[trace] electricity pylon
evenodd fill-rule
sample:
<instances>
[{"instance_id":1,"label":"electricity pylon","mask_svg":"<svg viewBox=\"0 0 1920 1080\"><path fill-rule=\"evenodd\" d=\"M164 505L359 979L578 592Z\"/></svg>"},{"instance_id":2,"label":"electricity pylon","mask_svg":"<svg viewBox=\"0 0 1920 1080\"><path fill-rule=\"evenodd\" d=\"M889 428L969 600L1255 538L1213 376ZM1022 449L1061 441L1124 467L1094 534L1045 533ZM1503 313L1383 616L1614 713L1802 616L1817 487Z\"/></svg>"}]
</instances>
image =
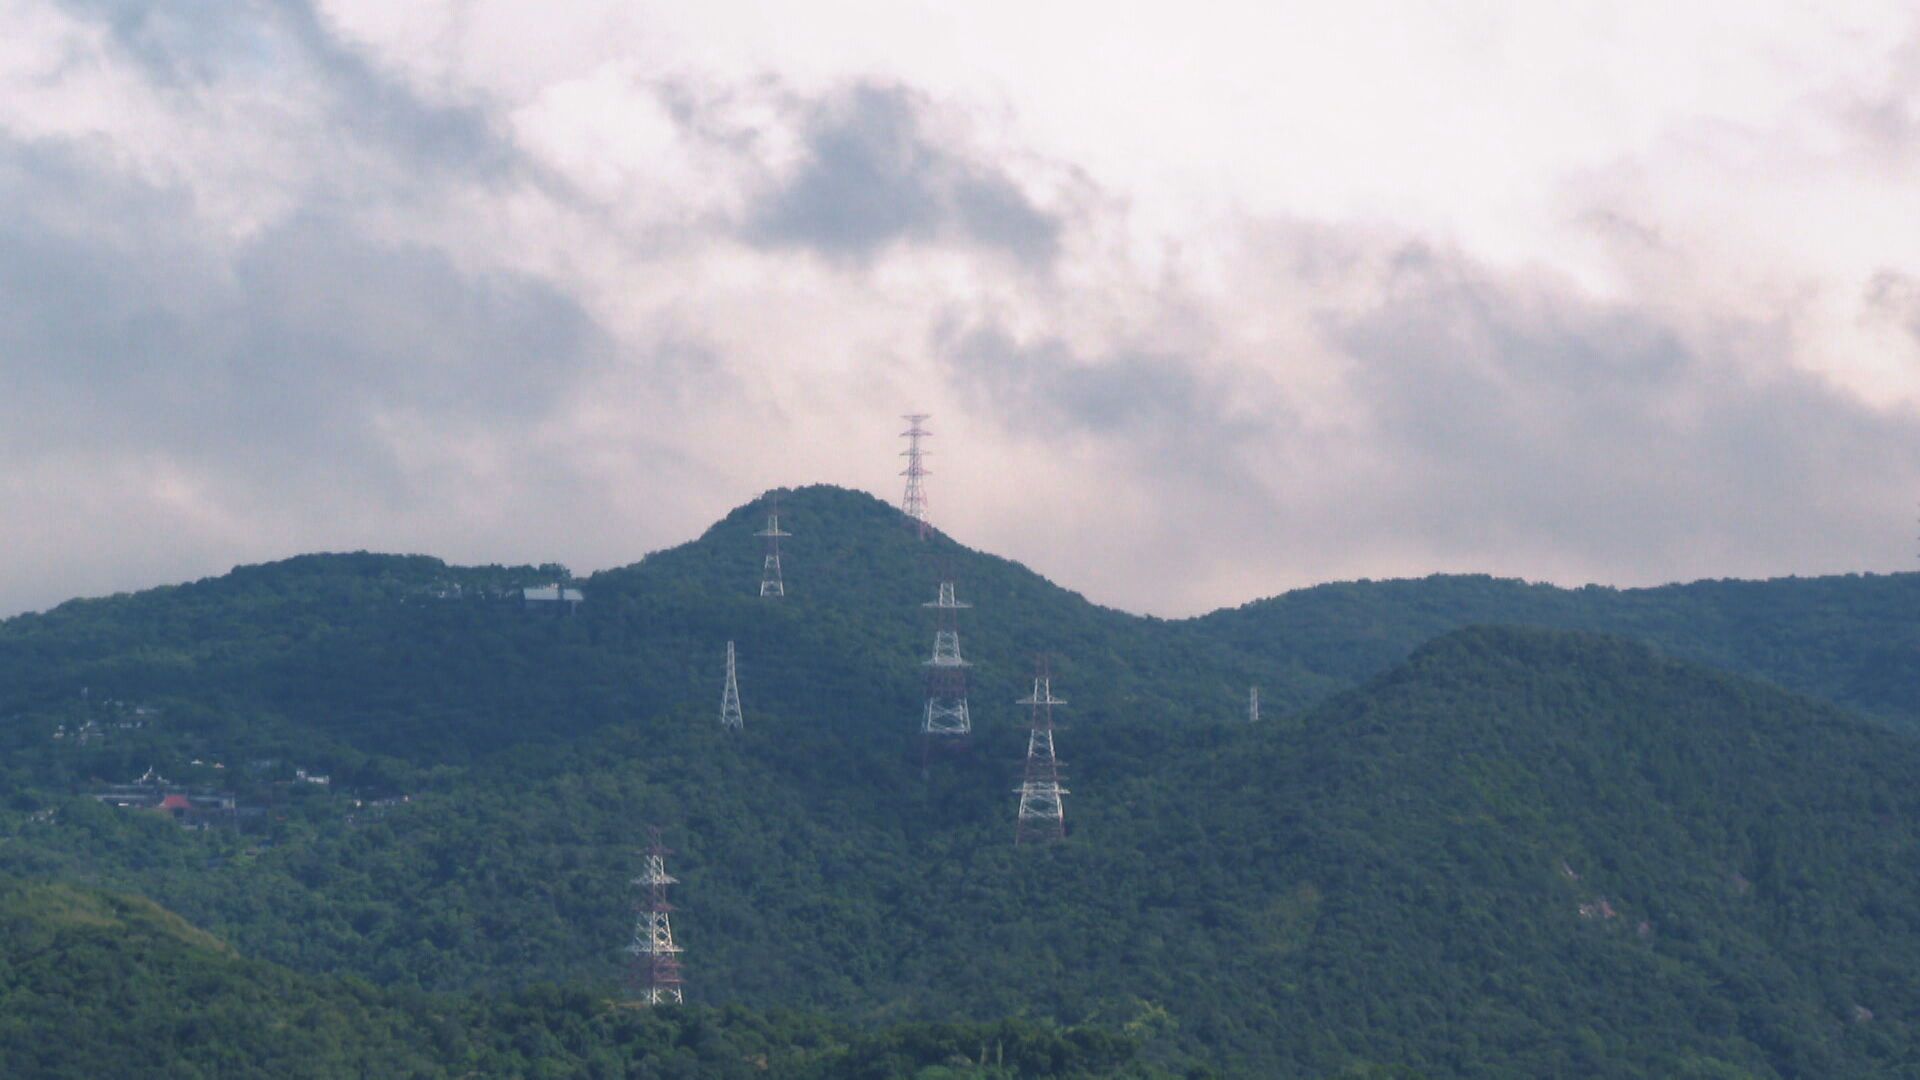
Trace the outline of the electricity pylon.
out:
<instances>
[{"instance_id":1,"label":"electricity pylon","mask_svg":"<svg viewBox=\"0 0 1920 1080\"><path fill-rule=\"evenodd\" d=\"M1061 767L1055 752L1052 708L1066 702L1051 695L1049 667L1044 659L1038 663L1032 694L1017 703L1031 706L1032 716L1028 751L1023 781L1018 791L1020 796L1015 844L1031 842L1046 843L1063 840L1065 836L1063 795L1070 793L1061 785Z\"/></svg>"},{"instance_id":2,"label":"electricity pylon","mask_svg":"<svg viewBox=\"0 0 1920 1080\"><path fill-rule=\"evenodd\" d=\"M741 730L743 726L743 716L737 683L735 649L734 642L728 641L727 646L725 683L720 713L720 723L723 728L729 730Z\"/></svg>"},{"instance_id":3,"label":"electricity pylon","mask_svg":"<svg viewBox=\"0 0 1920 1080\"><path fill-rule=\"evenodd\" d=\"M629 951L632 955L630 978L639 1003L648 1006L684 1003L679 955L682 950L674 943L670 918L673 906L667 899L667 888L678 880L665 872L664 858L672 852L661 844L659 828L652 826L642 873L632 881L647 891L636 904L636 922Z\"/></svg>"}]
</instances>

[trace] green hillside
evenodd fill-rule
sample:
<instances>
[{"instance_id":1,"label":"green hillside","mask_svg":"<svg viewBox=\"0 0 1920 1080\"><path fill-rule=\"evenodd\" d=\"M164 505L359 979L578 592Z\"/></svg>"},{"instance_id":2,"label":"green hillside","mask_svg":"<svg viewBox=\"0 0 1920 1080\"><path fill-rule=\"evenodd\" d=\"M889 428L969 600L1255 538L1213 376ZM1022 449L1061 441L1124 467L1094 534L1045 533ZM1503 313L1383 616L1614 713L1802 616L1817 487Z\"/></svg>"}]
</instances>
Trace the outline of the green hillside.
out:
<instances>
[{"instance_id":1,"label":"green hillside","mask_svg":"<svg viewBox=\"0 0 1920 1080\"><path fill-rule=\"evenodd\" d=\"M1008 561L967 551L941 537L923 545L900 526L897 512L865 494L812 487L787 500L789 596L781 603L758 598L757 507L739 509L699 540L581 582L590 598L574 619L538 617L492 596L510 588L553 580L554 568L454 568L429 558L366 555L308 556L179 587L71 604L0 624L0 707L19 720L4 737L26 749L91 696L168 706L178 720L165 746L255 756L277 749L327 753L349 774L369 756L419 764L464 763L520 742L572 737L676 707L717 703L724 642L738 640L748 705L794 718L899 716L911 728L932 628L920 605L934 596L936 563L954 562L963 597L977 605L963 629L983 700L1012 700L1039 650L1055 654L1063 677L1085 688L1081 704L1097 713L1145 713L1174 722L1212 716L1214 701L1231 713L1243 678L1208 658L1205 643L1174 625L1097 607Z\"/></svg>"},{"instance_id":2,"label":"green hillside","mask_svg":"<svg viewBox=\"0 0 1920 1080\"><path fill-rule=\"evenodd\" d=\"M1920 635L1920 573L1742 581L1708 581L1643 589L1563 588L1477 575L1439 575L1417 580L1341 583L1305 589L1195 619L1187 625L1218 647L1286 669L1278 685L1294 700L1314 700L1384 670L1434 636L1469 625L1504 624L1602 632L1642 640L1674 655L1764 680L1920 731Z\"/></svg>"},{"instance_id":3,"label":"green hillside","mask_svg":"<svg viewBox=\"0 0 1920 1080\"><path fill-rule=\"evenodd\" d=\"M788 598L764 603L757 596L759 505L742 506L695 541L580 582L591 599L574 619L520 618L499 594L555 579L558 567L454 568L431 558L368 555L306 556L187 585L67 605L0 623L0 716L0 748L20 753L41 745L54 725L105 699L167 708L173 719L159 749L190 757L324 755L336 771L468 762L521 741L546 742L715 698L724 641L738 640L748 704L796 718L913 716L931 627L919 605L932 597L936 568L945 563L975 606L961 627L983 701L1015 698L1037 651L1050 653L1084 718L1150 717L1167 724L1232 720L1242 715L1247 685L1260 683L1270 713L1303 708L1389 668L1434 636L1469 625L1512 624L1613 633L1905 725L1920 724L1920 621L1920 574L1693 584L1640 590L1560 589L1476 576L1315 587L1188 621L1147 619L1096 606L1016 565L947 541L916 542L892 508L864 494L814 486L786 497ZM140 739L122 739L119 757L84 763L104 775L145 768Z\"/></svg>"},{"instance_id":4,"label":"green hillside","mask_svg":"<svg viewBox=\"0 0 1920 1080\"><path fill-rule=\"evenodd\" d=\"M221 943L145 899L57 885L0 881L0 1073L10 1077L323 1077L587 1076L677 1079L766 1077L819 1080L830 1077L911 1075L992 1080L1159 1076L1158 1071L1134 1064L1135 1042L1125 1035L1013 1021L963 1025L916 1024L869 1032L794 1012L758 1014L736 1009L639 1010L579 991L537 988L502 998L418 995L379 990L365 982L295 974L275 965L242 959Z\"/></svg>"},{"instance_id":5,"label":"green hillside","mask_svg":"<svg viewBox=\"0 0 1920 1080\"><path fill-rule=\"evenodd\" d=\"M1586 635L1487 629L1458 632L1421 649L1407 665L1315 711L1297 726L1275 725L1184 770L1184 782L1214 791L1194 828L1229 845L1218 861L1267 868L1264 874L1200 866L1211 883L1186 901L1247 918L1239 971L1264 990L1264 1027L1314 1033L1291 1053L1304 1066L1338 1046L1448 1075L1845 1076L1906 1075L1914 1060L1920 990L1911 978L1920 937L1911 897L1920 869L1913 776L1920 775L1920 748L1912 740L1751 682L1660 659L1638 645ZM1143 830L1156 815L1150 793L1184 785L1161 778L1129 788L1123 804L1146 810L1116 827Z\"/></svg>"},{"instance_id":6,"label":"green hillside","mask_svg":"<svg viewBox=\"0 0 1920 1080\"><path fill-rule=\"evenodd\" d=\"M220 1075L233 1070L252 1075L319 1076L371 1071L389 1061L396 1075L429 1068L435 1043L415 1017L397 1015L371 987L311 979L237 957L227 947L147 900L68 887L0 882L0 1073L10 1076L72 1076Z\"/></svg>"},{"instance_id":7,"label":"green hillside","mask_svg":"<svg viewBox=\"0 0 1920 1080\"><path fill-rule=\"evenodd\" d=\"M1178 1068L1195 1059L1237 1076L1901 1076L1920 1057L1914 781L1920 741L1848 709L1899 678L1884 656L1911 630L1896 613L1913 577L1567 592L1477 578L1330 587L1181 623L1137 618L1089 604L1017 566L943 541L921 544L877 501L833 488L790 495L789 598L756 597L756 508L742 508L700 540L593 577L573 619L526 611L488 594L552 578L553 568L453 569L430 559L337 555L246 569L218 580L65 607L0 626L0 873L143 893L270 964L371 988L406 1014L415 1000L512 1001L546 983L581 1003L613 997L626 938L636 844L651 821L667 826L692 999L835 1016L832 1044L889 1047L922 1020L940 1061L986 1017L1087 1025L1137 1042L1141 1060ZM1073 836L1059 849L1015 849L1010 841L1023 732L1012 699L1024 690L1032 653L1053 653ZM936 559L952 559L964 599L963 644L977 667L969 752L924 764L913 734ZM244 832L192 832L79 797L91 778L130 779L150 764L171 776L228 786L267 808ZM731 737L715 725L722 651L738 642L747 726ZM1660 651L1619 638L1539 629L1453 628L1475 619L1641 631ZM1270 701L1314 703L1251 728L1240 718L1246 683L1259 680ZM330 787L290 780L295 764L330 772ZM1120 1068L1132 1043L1077 1068ZM85 744L48 733L94 720ZM388 806L354 806L354 795L411 797Z\"/></svg>"}]
</instances>

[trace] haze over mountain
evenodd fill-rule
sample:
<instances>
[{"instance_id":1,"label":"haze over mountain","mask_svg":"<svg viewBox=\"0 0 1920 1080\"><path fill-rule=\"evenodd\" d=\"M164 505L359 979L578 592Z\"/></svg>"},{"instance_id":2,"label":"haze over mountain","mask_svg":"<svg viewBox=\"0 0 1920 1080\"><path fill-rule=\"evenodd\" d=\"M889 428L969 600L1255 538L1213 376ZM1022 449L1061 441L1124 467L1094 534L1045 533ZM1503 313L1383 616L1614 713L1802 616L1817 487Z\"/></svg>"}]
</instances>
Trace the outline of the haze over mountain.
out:
<instances>
[{"instance_id":1,"label":"haze over mountain","mask_svg":"<svg viewBox=\"0 0 1920 1080\"><path fill-rule=\"evenodd\" d=\"M862 1025L912 1020L1088 1023L1121 1041L1076 1065L1092 1074L1205 1064L1233 1075L1319 1076L1397 1067L1421 1076L1894 1076L1914 1059L1920 929L1913 919L1920 746L1898 688L1911 676L1913 575L1568 591L1475 577L1327 586L1179 622L1097 607L1010 562L904 529L899 512L866 495L818 486L785 494L787 598L758 597L760 504L742 506L695 541L578 582L587 599L572 618L522 609L499 594L551 578L552 568L459 568L419 556L313 555L149 593L77 602L0 625L5 874L144 894L261 964L369 980L385 994L462 993L480 1016L531 984L557 982L586 997L525 1014L583 1017L573 1050L670 1076L658 1046L596 1026L617 986L642 826L666 825L692 1000L815 1011ZM1024 716L1015 706L1038 651L1051 653L1070 774L1067 843L1035 850L1010 843ZM967 752L922 762L917 726L937 562L959 581L977 732ZM183 782L229 785L274 808L253 830L195 832L76 796L152 767ZM714 722L725 641L737 642L747 726L729 735ZM1250 682L1266 690L1266 719L1249 727L1243 701ZM344 1057L376 1045L347 1025L333 1040ZM51 737L91 720L103 734L85 743ZM532 1038L516 1061L562 1053ZM366 1009L412 1009L400 998L362 998ZM331 784L289 783L297 765ZM15 1039L62 1030L46 1017ZM144 707L145 727L111 722Z\"/></svg>"}]
</instances>

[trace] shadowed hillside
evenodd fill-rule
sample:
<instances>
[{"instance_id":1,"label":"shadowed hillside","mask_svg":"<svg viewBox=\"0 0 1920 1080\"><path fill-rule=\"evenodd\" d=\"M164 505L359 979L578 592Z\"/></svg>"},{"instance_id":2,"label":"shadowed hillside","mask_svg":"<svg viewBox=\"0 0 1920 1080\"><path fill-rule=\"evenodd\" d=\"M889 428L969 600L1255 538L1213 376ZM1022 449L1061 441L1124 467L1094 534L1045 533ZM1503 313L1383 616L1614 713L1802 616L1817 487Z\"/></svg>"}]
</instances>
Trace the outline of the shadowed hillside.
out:
<instances>
[{"instance_id":1,"label":"shadowed hillside","mask_svg":"<svg viewBox=\"0 0 1920 1080\"><path fill-rule=\"evenodd\" d=\"M1742 581L1708 581L1643 589L1561 588L1476 575L1322 585L1208 615L1187 624L1206 640L1247 658L1247 667L1266 665L1285 672L1278 684L1291 700L1314 700L1385 669L1437 634L1470 625L1508 624L1603 632L1641 640L1671 654L1770 681L1915 730L1920 722L1920 618L1920 573Z\"/></svg>"},{"instance_id":2,"label":"shadowed hillside","mask_svg":"<svg viewBox=\"0 0 1920 1080\"><path fill-rule=\"evenodd\" d=\"M506 598L523 586L553 581L558 568L451 567L433 558L368 555L307 556L185 585L69 605L0 623L0 713L19 720L0 729L0 744L22 750L80 711L84 697L172 705L176 730L201 737L194 752L326 754L347 775L381 757L412 763L459 762L521 742L577 737L614 723L716 699L724 641L738 641L748 704L825 724L869 716L880 730L910 729L932 632L921 603L932 598L937 568L947 566L974 607L961 622L978 698L995 708L1019 695L1037 652L1048 652L1082 719L1141 718L1171 725L1242 717L1247 686L1260 684L1270 713L1307 706L1390 667L1435 634L1487 622L1592 630L1642 639L1672 654L1758 677L1901 724L1917 716L1905 688L1920 681L1920 575L1710 583L1642 590L1562 589L1473 576L1321 586L1192 620L1164 621L1098 607L1011 562L963 548L943 537L917 542L894 509L864 494L816 486L786 496L788 598L763 602L757 595L761 506L742 506L697 540L581 581L589 600L572 619L534 617ZM145 768L137 744L114 768Z\"/></svg>"},{"instance_id":3,"label":"shadowed hillside","mask_svg":"<svg viewBox=\"0 0 1920 1080\"><path fill-rule=\"evenodd\" d=\"M1920 934L1910 916L1920 742L1833 705L1661 654L1706 654L1792 682L1869 687L1851 643L1887 631L1909 577L1567 592L1474 578L1331 587L1182 623L1138 618L1091 605L1009 562L910 536L893 510L865 496L817 487L788 497L787 599L758 598L758 510L744 507L698 541L587 579L577 616L525 611L498 593L553 576L553 569L459 569L417 557L319 556L11 621L0 632L0 671L11 672L0 871L144 893L257 958L305 973L350 973L394 994L511 993L540 982L611 995L630 916L634 847L648 822L666 824L694 1001L823 1011L860 1025L1022 1016L1125 1032L1152 1062L1207 1060L1235 1074L1318 1076L1403 1066L1428 1076L1875 1076L1914 1059ZM951 559L968 601L961 634L976 675L972 746L924 765L914 731L936 558ZM1072 836L1054 850L1010 844L1024 719L1012 705L1040 649L1054 653ZM145 768L230 787L262 811L246 827L200 833L78 796L98 777L127 779ZM1663 652L1616 637L1512 627L1458 629L1416 646L1426 631L1501 612L1518 621L1634 622ZM731 736L713 722L724 642L738 642L747 725ZM1246 726L1240 697L1250 680L1313 707ZM329 786L296 779L293 764L326 769ZM1772 611L1795 613L1790 631L1764 629Z\"/></svg>"},{"instance_id":4,"label":"shadowed hillside","mask_svg":"<svg viewBox=\"0 0 1920 1080\"><path fill-rule=\"evenodd\" d=\"M805 1080L943 1069L939 1075L994 1080L1021 1078L1152 1078L1168 1074L1134 1063L1135 1041L1119 1034L1012 1021L964 1025L917 1024L863 1033L818 1016L693 1008L647 1012L581 992L542 987L500 998L385 993L357 980L297 975L274 965L240 959L226 946L145 900L63 886L0 882L0 1070L11 1076L96 1078L106 1076L256 1076L260 1077L576 1075L680 1080L765 1077Z\"/></svg>"}]
</instances>

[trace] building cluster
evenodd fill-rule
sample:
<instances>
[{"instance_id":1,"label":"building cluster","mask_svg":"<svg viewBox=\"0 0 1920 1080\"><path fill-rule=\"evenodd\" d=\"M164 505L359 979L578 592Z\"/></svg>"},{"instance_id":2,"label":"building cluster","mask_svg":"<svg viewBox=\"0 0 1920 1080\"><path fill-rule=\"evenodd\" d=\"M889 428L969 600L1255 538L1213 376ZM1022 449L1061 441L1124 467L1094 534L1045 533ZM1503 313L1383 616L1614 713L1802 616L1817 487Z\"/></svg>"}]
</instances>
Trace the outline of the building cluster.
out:
<instances>
[{"instance_id":1,"label":"building cluster","mask_svg":"<svg viewBox=\"0 0 1920 1080\"><path fill-rule=\"evenodd\" d=\"M573 614L585 599L582 590L559 580L541 585L522 587L495 587L440 581L424 588L408 597L444 602L466 601L492 603L531 612Z\"/></svg>"},{"instance_id":2,"label":"building cluster","mask_svg":"<svg viewBox=\"0 0 1920 1080\"><path fill-rule=\"evenodd\" d=\"M122 810L157 814L187 829L244 828L264 818L268 807L260 803L250 804L232 791L209 785L178 782L162 775L150 766L142 776L128 783L97 784L85 794L99 803ZM296 766L290 776L270 781L273 788L315 787L332 790L331 775ZM241 770L256 777L283 767L279 759L260 759L245 763ZM383 808L407 801L406 795L392 799L352 800L354 808ZM193 759L190 765L225 771L223 763Z\"/></svg>"},{"instance_id":3,"label":"building cluster","mask_svg":"<svg viewBox=\"0 0 1920 1080\"><path fill-rule=\"evenodd\" d=\"M519 590L518 597L523 608L529 611L547 611L570 615L575 612L584 599L582 590L556 582L545 586L531 587Z\"/></svg>"},{"instance_id":4,"label":"building cluster","mask_svg":"<svg viewBox=\"0 0 1920 1080\"><path fill-rule=\"evenodd\" d=\"M104 741L113 734L143 730L158 722L161 714L157 707L143 704L132 704L112 699L95 701L84 688L81 693L85 715L77 719L59 721L50 736L54 741L77 745L86 745Z\"/></svg>"},{"instance_id":5,"label":"building cluster","mask_svg":"<svg viewBox=\"0 0 1920 1080\"><path fill-rule=\"evenodd\" d=\"M119 809L156 814L184 828L194 829L239 828L243 817L255 816L263 812L261 808L240 806L235 793L175 784L150 767L143 776L131 783L103 785L87 794L100 803Z\"/></svg>"}]
</instances>

